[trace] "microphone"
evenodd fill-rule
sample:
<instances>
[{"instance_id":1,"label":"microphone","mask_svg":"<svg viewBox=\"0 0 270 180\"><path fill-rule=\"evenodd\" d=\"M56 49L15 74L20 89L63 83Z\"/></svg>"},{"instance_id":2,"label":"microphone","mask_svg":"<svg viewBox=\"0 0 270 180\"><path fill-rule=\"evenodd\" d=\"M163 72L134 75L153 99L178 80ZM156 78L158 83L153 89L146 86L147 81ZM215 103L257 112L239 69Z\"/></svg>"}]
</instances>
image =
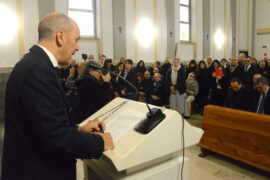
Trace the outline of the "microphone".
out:
<instances>
[{"instance_id":1,"label":"microphone","mask_svg":"<svg viewBox=\"0 0 270 180\"><path fill-rule=\"evenodd\" d=\"M145 99L145 103L148 109L147 117L138 123L135 127L135 131L140 132L138 133L146 134L150 132L153 129L166 117L164 113L159 108L155 108L151 109L147 101L147 97L146 99L133 84L121 76L107 69L100 67L97 65L93 64L89 64L89 66L95 69L98 69L104 72L109 72L114 75L121 79L126 83L130 85L136 92L138 94L144 99Z\"/></svg>"}]
</instances>

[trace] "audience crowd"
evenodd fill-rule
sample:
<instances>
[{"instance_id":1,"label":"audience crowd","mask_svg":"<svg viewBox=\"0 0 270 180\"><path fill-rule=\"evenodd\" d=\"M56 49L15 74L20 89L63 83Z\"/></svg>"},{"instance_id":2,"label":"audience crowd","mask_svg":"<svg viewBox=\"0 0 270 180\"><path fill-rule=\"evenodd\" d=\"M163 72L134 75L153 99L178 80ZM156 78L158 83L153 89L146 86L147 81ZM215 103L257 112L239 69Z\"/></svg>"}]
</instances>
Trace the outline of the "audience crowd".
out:
<instances>
[{"instance_id":1,"label":"audience crowd","mask_svg":"<svg viewBox=\"0 0 270 180\"><path fill-rule=\"evenodd\" d=\"M74 110L79 111L81 115L85 118L89 116L106 104L115 97L121 97L133 100L143 101L158 106L170 105L179 109L182 114L189 119L191 112L191 107L193 106L203 114L203 107L209 104L264 114L270 114L270 93L269 89L270 73L270 60L266 57L259 61L242 53L238 56L233 56L228 59L214 60L210 57L200 61L192 60L185 66L177 56L171 63L167 57L162 64L158 60L149 67L146 67L145 63L142 59L134 66L132 59L121 58L115 67L111 59L107 59L105 55L100 56L99 60L95 60L94 56L90 55L87 61L77 64L75 59L72 59L70 65L65 67L57 68L60 80L68 98ZM109 73L94 67L90 65L94 65L113 72ZM130 84L126 83L123 79L128 80L138 91L135 90Z\"/></svg>"}]
</instances>

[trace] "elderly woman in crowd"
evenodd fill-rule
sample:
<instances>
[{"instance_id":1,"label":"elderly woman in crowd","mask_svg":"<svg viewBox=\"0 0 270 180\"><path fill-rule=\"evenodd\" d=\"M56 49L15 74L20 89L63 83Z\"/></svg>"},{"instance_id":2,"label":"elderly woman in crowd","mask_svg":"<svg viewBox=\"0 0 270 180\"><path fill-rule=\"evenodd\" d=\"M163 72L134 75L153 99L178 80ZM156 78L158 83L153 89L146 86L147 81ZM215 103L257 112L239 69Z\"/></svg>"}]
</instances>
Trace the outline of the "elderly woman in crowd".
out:
<instances>
[{"instance_id":1,"label":"elderly woman in crowd","mask_svg":"<svg viewBox=\"0 0 270 180\"><path fill-rule=\"evenodd\" d=\"M161 74L159 73L155 73L154 76L153 89L151 93L151 98L149 102L150 103L154 105L161 106L165 105L166 89L164 84L161 80Z\"/></svg>"},{"instance_id":2,"label":"elderly woman in crowd","mask_svg":"<svg viewBox=\"0 0 270 180\"><path fill-rule=\"evenodd\" d=\"M170 95L169 99L170 105L179 109L182 115L185 113L185 98L186 86L185 82L186 78L184 66L180 63L180 59L179 58L175 58L173 62L173 66L172 67L166 74L165 82L170 91Z\"/></svg>"},{"instance_id":3,"label":"elderly woman in crowd","mask_svg":"<svg viewBox=\"0 0 270 180\"><path fill-rule=\"evenodd\" d=\"M185 118L189 118L190 117L191 103L192 102L194 101L195 97L198 93L199 91L199 87L198 83L195 78L195 74L196 73L192 72L191 73L190 72L186 81L186 101L185 99L186 105Z\"/></svg>"}]
</instances>

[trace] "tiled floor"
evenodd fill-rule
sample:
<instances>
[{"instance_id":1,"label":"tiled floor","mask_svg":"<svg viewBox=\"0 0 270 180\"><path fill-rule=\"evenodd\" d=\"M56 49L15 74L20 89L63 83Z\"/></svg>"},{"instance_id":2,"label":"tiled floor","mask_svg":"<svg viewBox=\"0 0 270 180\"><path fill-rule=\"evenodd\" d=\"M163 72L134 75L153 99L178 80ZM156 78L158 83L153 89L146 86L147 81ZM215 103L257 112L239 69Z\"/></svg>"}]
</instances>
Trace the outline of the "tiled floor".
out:
<instances>
[{"instance_id":1,"label":"tiled floor","mask_svg":"<svg viewBox=\"0 0 270 180\"><path fill-rule=\"evenodd\" d=\"M186 148L185 153L186 156L189 160L189 180L270 180L270 174L264 172L252 167L238 162L217 154L211 154L204 158L199 157L198 154L200 154L200 148L194 144L193 146ZM202 123L202 116L198 115L193 115L190 119L186 120L192 125L200 128ZM80 159L77 164L77 180L84 180L83 169L83 164Z\"/></svg>"}]
</instances>

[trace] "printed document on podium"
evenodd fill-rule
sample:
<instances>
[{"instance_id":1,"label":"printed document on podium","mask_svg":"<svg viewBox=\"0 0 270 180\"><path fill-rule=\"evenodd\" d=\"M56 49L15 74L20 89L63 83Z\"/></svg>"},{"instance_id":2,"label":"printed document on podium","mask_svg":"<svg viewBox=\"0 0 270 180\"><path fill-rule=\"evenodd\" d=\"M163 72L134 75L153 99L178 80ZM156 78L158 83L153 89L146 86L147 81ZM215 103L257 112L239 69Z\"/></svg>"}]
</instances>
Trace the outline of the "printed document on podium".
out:
<instances>
[{"instance_id":1,"label":"printed document on podium","mask_svg":"<svg viewBox=\"0 0 270 180\"><path fill-rule=\"evenodd\" d=\"M137 111L129 109L127 109L121 113L113 119L107 124L106 125L106 132L112 133L111 134L114 142L116 141L131 129L133 129L135 126L137 124L146 117L146 113L144 113Z\"/></svg>"}]
</instances>

